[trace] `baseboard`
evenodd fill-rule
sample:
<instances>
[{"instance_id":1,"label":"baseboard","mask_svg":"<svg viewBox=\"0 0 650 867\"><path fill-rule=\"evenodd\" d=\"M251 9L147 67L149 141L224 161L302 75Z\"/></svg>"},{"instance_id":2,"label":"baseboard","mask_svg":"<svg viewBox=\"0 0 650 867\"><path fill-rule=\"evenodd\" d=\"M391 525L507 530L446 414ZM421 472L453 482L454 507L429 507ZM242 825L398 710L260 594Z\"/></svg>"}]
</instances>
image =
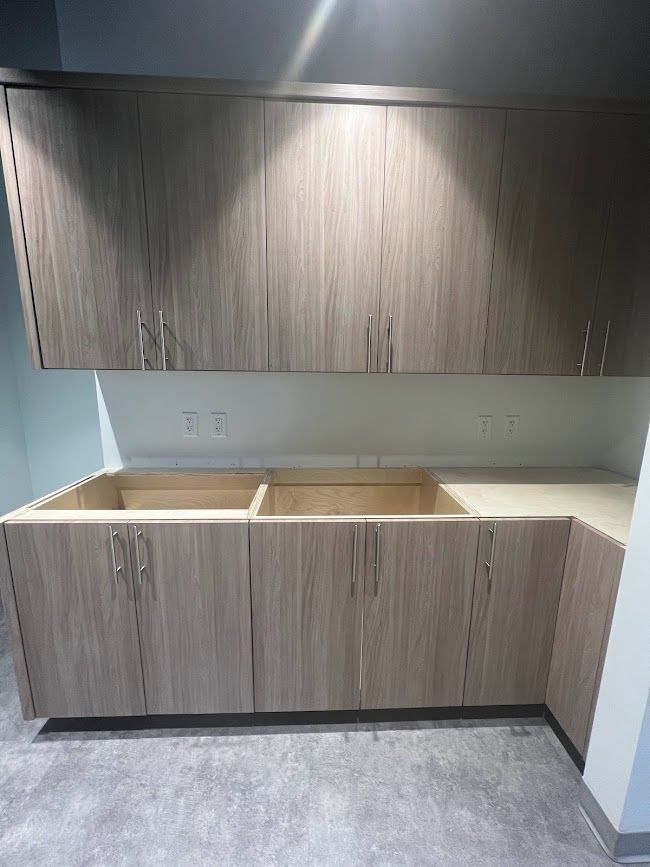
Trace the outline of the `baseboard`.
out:
<instances>
[{"instance_id":1,"label":"baseboard","mask_svg":"<svg viewBox=\"0 0 650 867\"><path fill-rule=\"evenodd\" d=\"M572 742L562 727L548 707L544 705L544 717L569 756L582 775L584 771L585 761L581 754Z\"/></svg>"},{"instance_id":2,"label":"baseboard","mask_svg":"<svg viewBox=\"0 0 650 867\"><path fill-rule=\"evenodd\" d=\"M580 811L602 847L608 856L617 863L645 863L650 862L650 832L621 832L612 824L583 780L580 787L579 802Z\"/></svg>"}]
</instances>

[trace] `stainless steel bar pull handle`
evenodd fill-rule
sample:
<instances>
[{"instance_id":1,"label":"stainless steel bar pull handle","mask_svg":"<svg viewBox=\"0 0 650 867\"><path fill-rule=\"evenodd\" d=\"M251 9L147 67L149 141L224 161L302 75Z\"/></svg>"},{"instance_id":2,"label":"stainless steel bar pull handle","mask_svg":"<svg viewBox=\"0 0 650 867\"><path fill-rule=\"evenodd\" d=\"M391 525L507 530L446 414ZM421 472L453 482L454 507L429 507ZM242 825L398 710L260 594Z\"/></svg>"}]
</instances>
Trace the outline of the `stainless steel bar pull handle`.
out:
<instances>
[{"instance_id":1,"label":"stainless steel bar pull handle","mask_svg":"<svg viewBox=\"0 0 650 867\"><path fill-rule=\"evenodd\" d=\"M611 320L608 319L605 332L603 350L602 354L600 367L599 371L599 375L601 378L604 374L605 363L611 326Z\"/></svg>"},{"instance_id":2,"label":"stainless steel bar pull handle","mask_svg":"<svg viewBox=\"0 0 650 867\"><path fill-rule=\"evenodd\" d=\"M137 525L134 525L134 547L136 560L136 564L138 584L142 585L142 576L145 567L141 563L139 543L139 539L142 535L142 532L138 529Z\"/></svg>"},{"instance_id":3,"label":"stainless steel bar pull handle","mask_svg":"<svg viewBox=\"0 0 650 867\"><path fill-rule=\"evenodd\" d=\"M372 365L372 331L373 315L369 313L368 317L367 338L367 372L370 373Z\"/></svg>"},{"instance_id":4,"label":"stainless steel bar pull handle","mask_svg":"<svg viewBox=\"0 0 650 867\"><path fill-rule=\"evenodd\" d=\"M392 372L392 361L393 349L392 345L393 339L393 319L392 315L389 315L388 320L388 339L387 362L387 372Z\"/></svg>"},{"instance_id":5,"label":"stainless steel bar pull handle","mask_svg":"<svg viewBox=\"0 0 650 867\"><path fill-rule=\"evenodd\" d=\"M122 571L122 567L117 565L114 539L118 534L110 524L109 526L109 541L110 547L112 568L115 585L118 586L119 582L118 572Z\"/></svg>"},{"instance_id":6,"label":"stainless steel bar pull handle","mask_svg":"<svg viewBox=\"0 0 650 867\"><path fill-rule=\"evenodd\" d=\"M380 571L380 536L381 524L375 524L375 550L374 573L374 595L377 596L379 591Z\"/></svg>"},{"instance_id":7,"label":"stainless steel bar pull handle","mask_svg":"<svg viewBox=\"0 0 650 867\"><path fill-rule=\"evenodd\" d=\"M484 560L484 564L487 569L488 591L489 592L491 588L492 578L492 573L494 558L497 525L495 522L492 527L488 529L488 531L491 537L491 544L490 557L489 562Z\"/></svg>"},{"instance_id":8,"label":"stainless steel bar pull handle","mask_svg":"<svg viewBox=\"0 0 650 867\"><path fill-rule=\"evenodd\" d=\"M357 568L357 557L358 529L358 524L354 524L353 539L352 566L351 591L351 596L354 597L356 592Z\"/></svg>"},{"instance_id":9,"label":"stainless steel bar pull handle","mask_svg":"<svg viewBox=\"0 0 650 867\"><path fill-rule=\"evenodd\" d=\"M146 364L149 362L145 355L144 345L143 326L141 312L140 308L136 311L137 321L137 328L139 344L141 367L142 371L146 370Z\"/></svg>"},{"instance_id":10,"label":"stainless steel bar pull handle","mask_svg":"<svg viewBox=\"0 0 650 867\"><path fill-rule=\"evenodd\" d=\"M167 365L168 357L166 353L165 334L165 323L163 314L163 310L159 310L159 324L162 360L162 367L163 371L167 371Z\"/></svg>"},{"instance_id":11,"label":"stainless steel bar pull handle","mask_svg":"<svg viewBox=\"0 0 650 867\"><path fill-rule=\"evenodd\" d=\"M581 361L577 364L580 368L580 376L584 376L590 337L591 335L592 323L592 319L588 320L586 329L584 332L585 337L584 342L582 356Z\"/></svg>"}]
</instances>

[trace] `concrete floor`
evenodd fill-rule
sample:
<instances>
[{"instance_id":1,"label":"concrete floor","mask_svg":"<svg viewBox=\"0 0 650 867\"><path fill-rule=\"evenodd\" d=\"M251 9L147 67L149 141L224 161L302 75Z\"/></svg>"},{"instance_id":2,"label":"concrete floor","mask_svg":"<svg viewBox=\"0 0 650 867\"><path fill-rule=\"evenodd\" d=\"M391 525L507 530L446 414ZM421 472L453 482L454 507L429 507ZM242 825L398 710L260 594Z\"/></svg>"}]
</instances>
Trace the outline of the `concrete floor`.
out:
<instances>
[{"instance_id":1,"label":"concrete floor","mask_svg":"<svg viewBox=\"0 0 650 867\"><path fill-rule=\"evenodd\" d=\"M431 723L134 732L39 735L43 721L24 723L20 716L4 620L0 619L0 863L5 867L48 865L77 867L241 865L467 865L474 867L610 865L577 809L579 774L547 726L541 722Z\"/></svg>"}]
</instances>

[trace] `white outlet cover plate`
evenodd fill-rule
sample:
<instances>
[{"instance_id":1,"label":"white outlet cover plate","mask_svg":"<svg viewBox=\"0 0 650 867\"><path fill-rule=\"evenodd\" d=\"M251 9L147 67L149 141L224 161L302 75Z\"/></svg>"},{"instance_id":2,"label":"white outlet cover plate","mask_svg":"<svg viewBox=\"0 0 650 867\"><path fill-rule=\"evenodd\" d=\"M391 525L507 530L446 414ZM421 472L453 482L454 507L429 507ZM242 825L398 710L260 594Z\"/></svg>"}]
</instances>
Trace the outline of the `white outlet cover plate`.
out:
<instances>
[{"instance_id":1,"label":"white outlet cover plate","mask_svg":"<svg viewBox=\"0 0 650 867\"><path fill-rule=\"evenodd\" d=\"M227 414L224 412L211 412L211 436L214 438L218 438L227 437Z\"/></svg>"},{"instance_id":2,"label":"white outlet cover plate","mask_svg":"<svg viewBox=\"0 0 650 867\"><path fill-rule=\"evenodd\" d=\"M182 437L198 437L198 413L194 411L184 411L181 413L182 431Z\"/></svg>"}]
</instances>

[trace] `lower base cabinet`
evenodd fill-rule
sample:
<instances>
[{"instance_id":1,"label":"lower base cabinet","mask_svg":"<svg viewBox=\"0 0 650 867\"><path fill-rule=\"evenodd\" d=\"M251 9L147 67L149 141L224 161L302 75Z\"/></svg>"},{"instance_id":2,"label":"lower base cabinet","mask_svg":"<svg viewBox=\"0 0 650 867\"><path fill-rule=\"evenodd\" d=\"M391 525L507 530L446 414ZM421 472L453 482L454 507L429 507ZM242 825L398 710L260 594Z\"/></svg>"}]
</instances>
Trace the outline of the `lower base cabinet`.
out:
<instances>
[{"instance_id":1,"label":"lower base cabinet","mask_svg":"<svg viewBox=\"0 0 650 867\"><path fill-rule=\"evenodd\" d=\"M408 708L461 705L462 699L479 527L478 519L440 520L389 519L378 522L368 521L367 529L363 637L363 666L361 686L361 707L365 709L377 708Z\"/></svg>"},{"instance_id":2,"label":"lower base cabinet","mask_svg":"<svg viewBox=\"0 0 650 867\"><path fill-rule=\"evenodd\" d=\"M464 698L464 705L544 704L558 604L570 526L569 519L509 519L493 521L481 521Z\"/></svg>"},{"instance_id":3,"label":"lower base cabinet","mask_svg":"<svg viewBox=\"0 0 650 867\"><path fill-rule=\"evenodd\" d=\"M586 756L592 720L598 693L611 622L625 551L624 547L574 519L571 527L546 696L546 704L580 754Z\"/></svg>"}]
</instances>

